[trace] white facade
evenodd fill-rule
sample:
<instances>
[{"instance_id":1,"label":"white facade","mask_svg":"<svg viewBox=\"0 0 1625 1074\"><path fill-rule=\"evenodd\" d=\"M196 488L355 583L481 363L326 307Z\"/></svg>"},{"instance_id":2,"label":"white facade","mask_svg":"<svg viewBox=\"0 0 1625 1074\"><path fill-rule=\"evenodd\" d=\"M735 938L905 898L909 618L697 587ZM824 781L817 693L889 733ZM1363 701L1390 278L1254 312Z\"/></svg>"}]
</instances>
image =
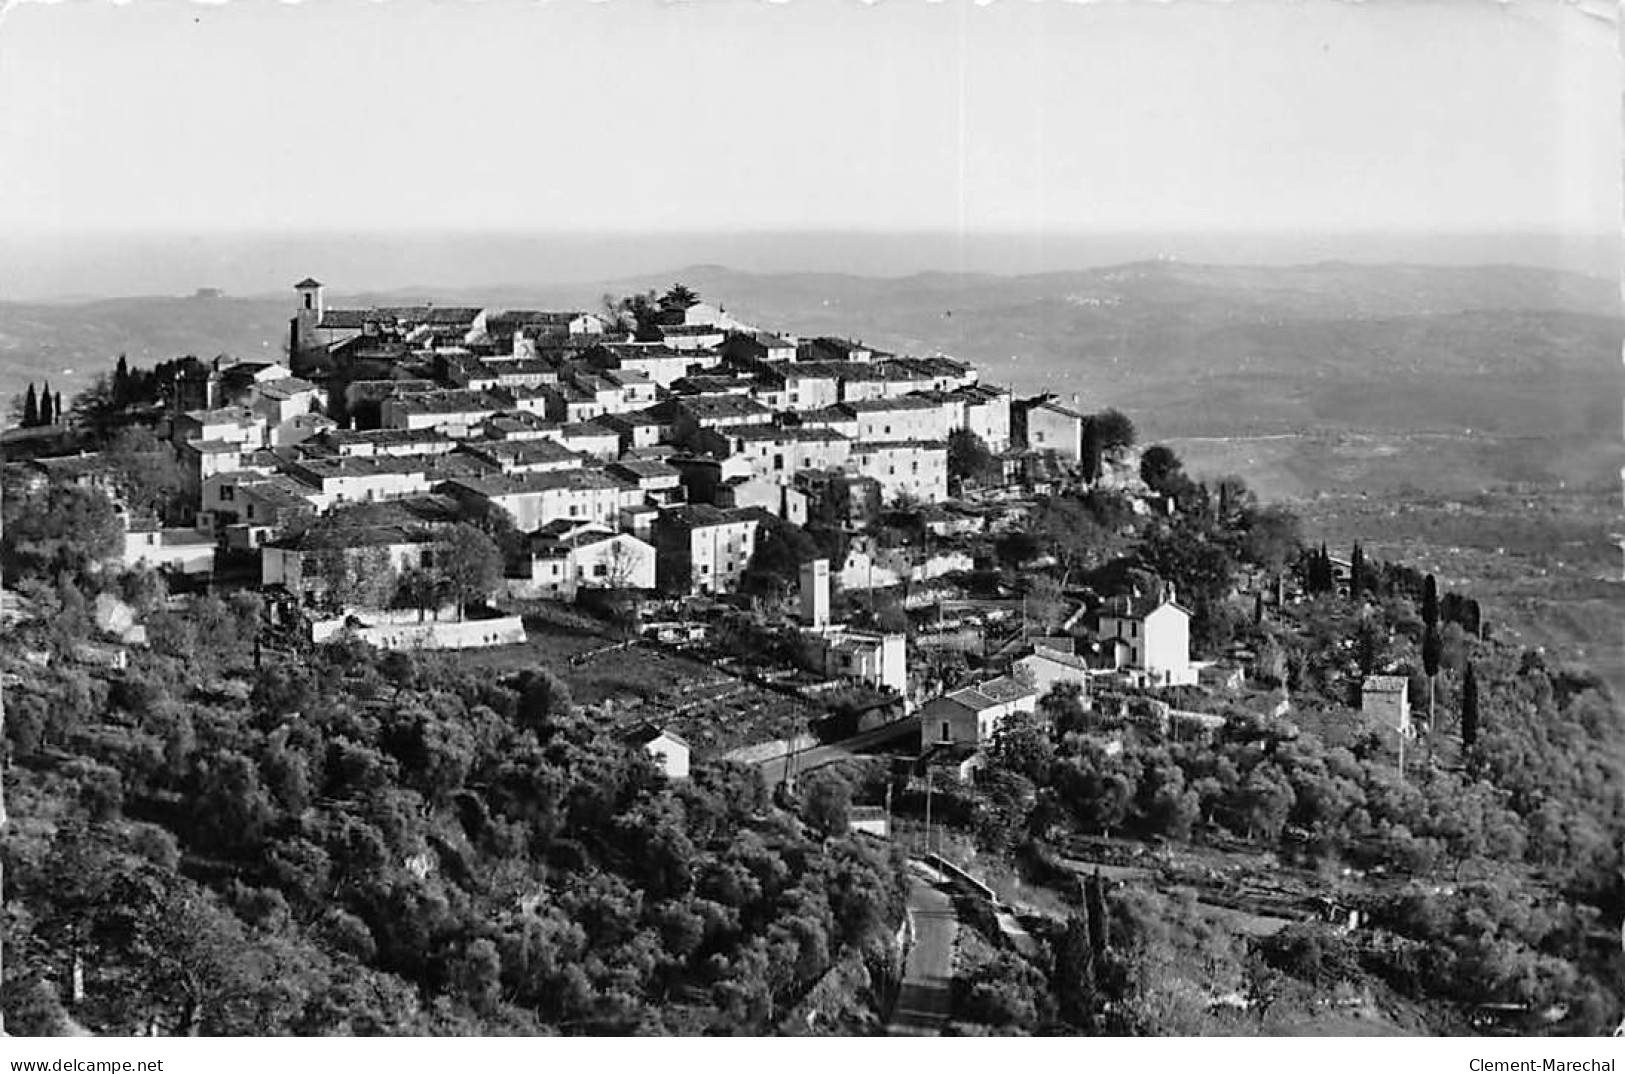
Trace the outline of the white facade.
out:
<instances>
[{"instance_id":1,"label":"white facade","mask_svg":"<svg viewBox=\"0 0 1625 1074\"><path fill-rule=\"evenodd\" d=\"M1103 614L1100 621L1101 642L1120 643L1126 655L1126 667L1143 672L1154 685L1191 685L1197 682L1198 672L1189 660L1189 611L1168 599L1141 615L1135 611Z\"/></svg>"},{"instance_id":2,"label":"white facade","mask_svg":"<svg viewBox=\"0 0 1625 1074\"><path fill-rule=\"evenodd\" d=\"M908 679L906 636L900 633L887 634L852 631L839 628L830 628L822 631L810 631L805 635L820 656L822 674L857 680L875 687L887 689L906 699Z\"/></svg>"},{"instance_id":3,"label":"white facade","mask_svg":"<svg viewBox=\"0 0 1625 1074\"><path fill-rule=\"evenodd\" d=\"M653 590L656 583L656 558L653 546L628 533L616 533L606 527L593 526L532 554L529 577L523 588L525 595L572 601L581 589L603 588Z\"/></svg>"},{"instance_id":4,"label":"white facade","mask_svg":"<svg viewBox=\"0 0 1625 1074\"><path fill-rule=\"evenodd\" d=\"M859 443L853 447L847 470L874 479L880 484L883 499L890 502L905 494L925 503L935 503L948 499L947 446L941 441L926 442L880 443Z\"/></svg>"},{"instance_id":5,"label":"white facade","mask_svg":"<svg viewBox=\"0 0 1625 1074\"><path fill-rule=\"evenodd\" d=\"M830 565L828 559L818 558L801 565L799 576L800 589L799 594L801 618L805 624L815 629L822 629L830 624Z\"/></svg>"},{"instance_id":6,"label":"white facade","mask_svg":"<svg viewBox=\"0 0 1625 1074\"><path fill-rule=\"evenodd\" d=\"M1361 710L1363 714L1399 731L1408 733L1411 725L1408 695L1408 680L1401 676L1368 676L1362 681L1361 698Z\"/></svg>"},{"instance_id":7,"label":"white facade","mask_svg":"<svg viewBox=\"0 0 1625 1074\"><path fill-rule=\"evenodd\" d=\"M944 441L952 427L948 411L940 404L917 398L906 397L884 402L866 402L844 406L853 413L858 425L855 439L868 443L899 441Z\"/></svg>"}]
</instances>

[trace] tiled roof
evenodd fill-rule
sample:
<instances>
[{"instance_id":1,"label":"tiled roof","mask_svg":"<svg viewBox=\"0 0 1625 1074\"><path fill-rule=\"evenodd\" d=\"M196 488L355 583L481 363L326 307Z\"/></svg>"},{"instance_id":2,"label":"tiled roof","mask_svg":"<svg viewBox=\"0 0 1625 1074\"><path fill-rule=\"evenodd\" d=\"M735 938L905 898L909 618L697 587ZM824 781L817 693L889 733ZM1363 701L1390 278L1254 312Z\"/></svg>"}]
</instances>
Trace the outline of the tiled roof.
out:
<instances>
[{"instance_id":1,"label":"tiled roof","mask_svg":"<svg viewBox=\"0 0 1625 1074\"><path fill-rule=\"evenodd\" d=\"M922 411L939 409L940 403L913 394L884 399L856 400L835 404L840 408L856 415L868 413L886 413L900 411Z\"/></svg>"},{"instance_id":2,"label":"tiled roof","mask_svg":"<svg viewBox=\"0 0 1625 1074\"><path fill-rule=\"evenodd\" d=\"M500 411L506 409L509 400L487 391L450 389L427 392L403 393L393 397L396 406L405 411L415 413L463 413L483 411Z\"/></svg>"},{"instance_id":3,"label":"tiled roof","mask_svg":"<svg viewBox=\"0 0 1625 1074\"><path fill-rule=\"evenodd\" d=\"M687 748L688 743L675 733L662 729L650 723L645 722L625 732L624 738L627 742L640 746L645 746L663 737Z\"/></svg>"},{"instance_id":4,"label":"tiled roof","mask_svg":"<svg viewBox=\"0 0 1625 1074\"><path fill-rule=\"evenodd\" d=\"M568 327L571 322L583 316L583 312L526 310L505 310L487 317L487 325L554 327Z\"/></svg>"},{"instance_id":5,"label":"tiled roof","mask_svg":"<svg viewBox=\"0 0 1625 1074\"><path fill-rule=\"evenodd\" d=\"M1008 677L1002 676L980 684L976 689L984 695L1000 703L1013 701L1035 694L1033 688Z\"/></svg>"},{"instance_id":6,"label":"tiled roof","mask_svg":"<svg viewBox=\"0 0 1625 1074\"><path fill-rule=\"evenodd\" d=\"M450 439L435 429L418 429L412 430L398 429L352 430L333 429L323 434L322 439L335 444L373 444L377 446L439 442L452 443Z\"/></svg>"},{"instance_id":7,"label":"tiled roof","mask_svg":"<svg viewBox=\"0 0 1625 1074\"><path fill-rule=\"evenodd\" d=\"M511 463L515 465L533 465L545 463L582 462L583 457L554 440L544 438L532 440L505 440L470 442L463 445L465 451L497 461Z\"/></svg>"},{"instance_id":8,"label":"tiled roof","mask_svg":"<svg viewBox=\"0 0 1625 1074\"><path fill-rule=\"evenodd\" d=\"M946 441L936 440L898 440L896 441L865 441L855 442L852 449L854 454L869 454L895 450L924 451L947 450Z\"/></svg>"},{"instance_id":9,"label":"tiled roof","mask_svg":"<svg viewBox=\"0 0 1625 1074\"><path fill-rule=\"evenodd\" d=\"M568 423L561 427L560 431L566 438L593 437L611 437L619 439L619 432L593 421L585 422Z\"/></svg>"},{"instance_id":10,"label":"tiled roof","mask_svg":"<svg viewBox=\"0 0 1625 1074\"><path fill-rule=\"evenodd\" d=\"M746 396L727 394L682 397L676 401L679 406L698 419L733 417L771 416L772 410L759 402Z\"/></svg>"},{"instance_id":11,"label":"tiled roof","mask_svg":"<svg viewBox=\"0 0 1625 1074\"><path fill-rule=\"evenodd\" d=\"M1142 619L1166 603L1189 616L1189 611L1179 604L1145 596L1121 596L1109 599L1102 606L1100 614L1114 618L1131 619Z\"/></svg>"},{"instance_id":12,"label":"tiled roof","mask_svg":"<svg viewBox=\"0 0 1625 1074\"><path fill-rule=\"evenodd\" d=\"M306 379L295 377L286 377L263 382L255 386L254 390L260 395L272 398L288 398L296 394L318 390L316 385Z\"/></svg>"},{"instance_id":13,"label":"tiled roof","mask_svg":"<svg viewBox=\"0 0 1625 1074\"><path fill-rule=\"evenodd\" d=\"M688 504L663 511L659 518L660 525L674 525L687 528L699 528L753 521L757 516L745 510L725 509L706 504Z\"/></svg>"},{"instance_id":14,"label":"tiled roof","mask_svg":"<svg viewBox=\"0 0 1625 1074\"><path fill-rule=\"evenodd\" d=\"M320 548L345 548L400 544L430 544L438 540L437 535L428 530L397 524L383 524L329 528L313 528L296 535L268 542L269 546L294 551L308 551Z\"/></svg>"},{"instance_id":15,"label":"tiled roof","mask_svg":"<svg viewBox=\"0 0 1625 1074\"><path fill-rule=\"evenodd\" d=\"M831 442L848 440L843 434L827 428L799 426L778 426L767 424L733 426L726 430L726 436L746 440L785 442Z\"/></svg>"},{"instance_id":16,"label":"tiled roof","mask_svg":"<svg viewBox=\"0 0 1625 1074\"><path fill-rule=\"evenodd\" d=\"M238 492L274 506L289 508L310 507L307 488L289 476L278 474L238 484Z\"/></svg>"},{"instance_id":17,"label":"tiled roof","mask_svg":"<svg viewBox=\"0 0 1625 1074\"><path fill-rule=\"evenodd\" d=\"M317 327L324 329L335 329L339 330L360 329L369 321L376 322L380 320L376 312L356 309L330 309L324 311Z\"/></svg>"},{"instance_id":18,"label":"tiled roof","mask_svg":"<svg viewBox=\"0 0 1625 1074\"><path fill-rule=\"evenodd\" d=\"M599 470L588 469L569 470L511 475L494 475L483 478L454 480L451 484L467 488L484 496L491 497L550 491L562 489L616 489L625 487Z\"/></svg>"},{"instance_id":19,"label":"tiled roof","mask_svg":"<svg viewBox=\"0 0 1625 1074\"><path fill-rule=\"evenodd\" d=\"M258 417L246 407L224 407L211 410L194 410L185 412L184 417L202 424L211 424L233 423L243 425L251 425L257 423Z\"/></svg>"},{"instance_id":20,"label":"tiled roof","mask_svg":"<svg viewBox=\"0 0 1625 1074\"><path fill-rule=\"evenodd\" d=\"M613 463L606 467L606 472L634 481L657 478L675 478L680 476L680 471L663 461L650 459L627 458Z\"/></svg>"},{"instance_id":21,"label":"tiled roof","mask_svg":"<svg viewBox=\"0 0 1625 1074\"><path fill-rule=\"evenodd\" d=\"M241 453L245 446L237 441L196 439L184 442L186 447L200 454L214 454Z\"/></svg>"}]
</instances>

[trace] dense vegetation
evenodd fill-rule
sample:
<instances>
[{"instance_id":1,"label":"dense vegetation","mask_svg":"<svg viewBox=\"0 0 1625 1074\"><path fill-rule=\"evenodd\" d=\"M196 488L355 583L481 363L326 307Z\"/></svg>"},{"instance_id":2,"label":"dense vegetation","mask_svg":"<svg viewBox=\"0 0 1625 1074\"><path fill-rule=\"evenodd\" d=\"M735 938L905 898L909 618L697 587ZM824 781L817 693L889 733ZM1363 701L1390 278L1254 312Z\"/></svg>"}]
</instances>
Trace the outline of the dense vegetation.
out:
<instances>
[{"instance_id":1,"label":"dense vegetation","mask_svg":"<svg viewBox=\"0 0 1625 1074\"><path fill-rule=\"evenodd\" d=\"M973 789L942 794L936 812L992 861L1006 860L1068 894L1072 924L1052 929L1040 957L1028 960L1007 949L972 966L956 988L961 1031L1166 1033L1283 1031L1287 996L1302 1011L1375 990L1428 1012L1418 1031L1465 1031L1478 1011L1504 1012L1524 1032L1600 1033L1619 1022L1620 924L1624 909L1625 784L1620 771L1621 716L1607 686L1594 674L1497 640L1478 603L1401 564L1377 561L1355 548L1347 577L1336 579L1327 550L1304 548L1291 514L1259 505L1234 478L1210 486L1188 479L1174 454L1153 447L1144 454L1147 482L1175 500L1174 513L1111 529L1126 543L1123 555L1078 576L1105 592L1172 583L1193 614L1193 648L1206 655L1240 654L1260 695L1228 702L1191 689L1162 692L1163 699L1227 717L1211 739L1177 734L1141 702L1088 708L1075 691L1059 688L1043 700L1038 716L1006 722ZM1239 848L1261 879L1284 868L1363 914L1364 927L1351 932L1310 921L1255 940L1199 911L1187 891L1142 882L1091 896L1054 857L1080 835L1122 846ZM1052 498L1008 560L1083 558L1105 518L1103 497ZM1359 716L1360 682L1371 673L1408 677L1418 730L1401 763L1396 732ZM1281 699L1291 704L1283 716L1259 715ZM1237 596L1243 577L1255 593Z\"/></svg>"},{"instance_id":2,"label":"dense vegetation","mask_svg":"<svg viewBox=\"0 0 1625 1074\"><path fill-rule=\"evenodd\" d=\"M527 673L500 683L441 661L343 644L287 653L280 638L255 655L265 627L257 595L173 601L151 574L116 575L96 564L108 536L100 494L54 490L33 527L8 503L8 575L29 606L0 651L6 677L8 797L5 1012L11 1032L206 1033L752 1033L776 1031L814 984L834 968L859 983L831 1025L855 1031L871 1024L895 970L902 872L887 847L845 834L845 799L813 783L801 799L770 802L755 769L698 764L690 780L668 782L641 750L615 736L549 673ZM129 600L144 619L151 643L119 671L81 661L101 594Z\"/></svg>"}]
</instances>

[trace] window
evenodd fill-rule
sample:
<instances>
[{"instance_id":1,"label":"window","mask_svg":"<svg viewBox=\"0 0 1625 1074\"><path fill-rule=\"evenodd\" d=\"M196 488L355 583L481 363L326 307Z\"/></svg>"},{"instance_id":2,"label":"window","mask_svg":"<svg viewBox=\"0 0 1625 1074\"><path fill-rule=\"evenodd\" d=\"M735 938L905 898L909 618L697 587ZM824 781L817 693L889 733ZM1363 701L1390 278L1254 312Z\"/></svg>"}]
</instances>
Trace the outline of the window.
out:
<instances>
[{"instance_id":1,"label":"window","mask_svg":"<svg viewBox=\"0 0 1625 1074\"><path fill-rule=\"evenodd\" d=\"M940 730L940 740L944 742L948 742L952 740L951 727L951 723L947 720L942 720Z\"/></svg>"},{"instance_id":2,"label":"window","mask_svg":"<svg viewBox=\"0 0 1625 1074\"><path fill-rule=\"evenodd\" d=\"M892 427L889 424L884 427L884 432L889 435L892 431Z\"/></svg>"},{"instance_id":3,"label":"window","mask_svg":"<svg viewBox=\"0 0 1625 1074\"><path fill-rule=\"evenodd\" d=\"M1041 431L1036 431L1035 436L1036 442L1041 443L1045 442L1045 434Z\"/></svg>"},{"instance_id":4,"label":"window","mask_svg":"<svg viewBox=\"0 0 1625 1074\"><path fill-rule=\"evenodd\" d=\"M1138 622L1136 621L1130 623L1130 638L1138 638Z\"/></svg>"},{"instance_id":5,"label":"window","mask_svg":"<svg viewBox=\"0 0 1625 1074\"><path fill-rule=\"evenodd\" d=\"M607 565L602 563L594 564L593 571L593 576L597 578L602 578L607 576Z\"/></svg>"},{"instance_id":6,"label":"window","mask_svg":"<svg viewBox=\"0 0 1625 1074\"><path fill-rule=\"evenodd\" d=\"M249 520L253 520L255 516L254 509L254 504L251 503L247 505L246 512L246 516Z\"/></svg>"},{"instance_id":7,"label":"window","mask_svg":"<svg viewBox=\"0 0 1625 1074\"><path fill-rule=\"evenodd\" d=\"M776 471L782 471L784 468L784 457L782 453L777 453L773 455L773 469Z\"/></svg>"},{"instance_id":8,"label":"window","mask_svg":"<svg viewBox=\"0 0 1625 1074\"><path fill-rule=\"evenodd\" d=\"M222 502L230 502L234 501L235 495L235 487L231 485L221 485L219 491L219 497Z\"/></svg>"}]
</instances>

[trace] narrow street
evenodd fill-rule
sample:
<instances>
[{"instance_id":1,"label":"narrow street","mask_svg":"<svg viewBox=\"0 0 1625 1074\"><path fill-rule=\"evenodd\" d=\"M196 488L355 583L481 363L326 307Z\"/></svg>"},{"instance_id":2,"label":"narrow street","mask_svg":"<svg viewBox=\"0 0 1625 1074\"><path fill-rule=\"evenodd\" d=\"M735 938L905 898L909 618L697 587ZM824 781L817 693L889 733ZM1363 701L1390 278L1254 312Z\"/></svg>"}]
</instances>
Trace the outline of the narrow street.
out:
<instances>
[{"instance_id":1,"label":"narrow street","mask_svg":"<svg viewBox=\"0 0 1625 1074\"><path fill-rule=\"evenodd\" d=\"M908 911L913 922L914 942L909 951L899 996L888 1027L888 1036L936 1036L950 1013L954 955L958 924L950 897L933 876L933 871L919 862L910 862L911 872Z\"/></svg>"}]
</instances>

